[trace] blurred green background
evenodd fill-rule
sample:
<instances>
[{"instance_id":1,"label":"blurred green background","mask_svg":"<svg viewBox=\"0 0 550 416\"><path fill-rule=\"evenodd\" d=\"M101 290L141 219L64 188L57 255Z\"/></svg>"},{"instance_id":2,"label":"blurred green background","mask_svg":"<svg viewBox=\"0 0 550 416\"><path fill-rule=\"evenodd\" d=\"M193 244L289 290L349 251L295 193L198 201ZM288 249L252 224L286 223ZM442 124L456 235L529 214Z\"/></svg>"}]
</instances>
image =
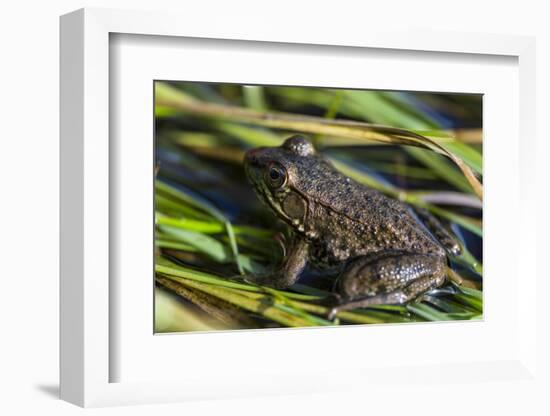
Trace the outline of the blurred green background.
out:
<instances>
[{"instance_id":1,"label":"blurred green background","mask_svg":"<svg viewBox=\"0 0 550 416\"><path fill-rule=\"evenodd\" d=\"M155 332L168 332L287 327L479 319L482 315L482 95L417 92L347 90L338 89L157 81L155 85L156 231L156 269ZM245 177L242 162L244 152L251 147L279 145L288 135L305 133L320 151L348 176L414 206L428 209L450 228L462 242L464 254L451 260L448 283L418 300L402 306L388 305L339 313L335 321L327 321L327 310L316 302L328 294L334 277L307 271L297 284L287 290L279 291L252 285L230 278L243 273L257 272L278 262L282 253L273 235L288 232L257 199Z\"/></svg>"}]
</instances>

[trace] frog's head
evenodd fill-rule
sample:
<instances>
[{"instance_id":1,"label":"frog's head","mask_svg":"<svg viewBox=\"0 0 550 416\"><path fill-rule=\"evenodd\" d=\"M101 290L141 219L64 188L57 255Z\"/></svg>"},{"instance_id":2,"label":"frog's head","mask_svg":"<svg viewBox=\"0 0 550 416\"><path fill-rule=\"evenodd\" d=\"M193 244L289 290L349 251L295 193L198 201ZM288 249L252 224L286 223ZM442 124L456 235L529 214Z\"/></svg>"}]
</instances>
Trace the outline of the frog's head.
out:
<instances>
[{"instance_id":1,"label":"frog's head","mask_svg":"<svg viewBox=\"0 0 550 416\"><path fill-rule=\"evenodd\" d=\"M273 210L277 216L292 226L298 231L304 232L309 197L308 192L310 182L316 177L320 166L326 166L326 162L315 150L313 146L306 138L297 135L289 138L279 147L265 147L252 149L247 152L244 159L245 171L259 198Z\"/></svg>"}]
</instances>

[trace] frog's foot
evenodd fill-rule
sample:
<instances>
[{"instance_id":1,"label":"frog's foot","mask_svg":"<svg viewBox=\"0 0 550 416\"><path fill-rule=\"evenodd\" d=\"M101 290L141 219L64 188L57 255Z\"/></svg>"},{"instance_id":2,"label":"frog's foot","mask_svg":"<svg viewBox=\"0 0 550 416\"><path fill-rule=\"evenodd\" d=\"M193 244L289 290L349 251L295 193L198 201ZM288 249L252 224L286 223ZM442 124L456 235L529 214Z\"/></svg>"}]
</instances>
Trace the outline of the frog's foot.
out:
<instances>
[{"instance_id":1,"label":"frog's foot","mask_svg":"<svg viewBox=\"0 0 550 416\"><path fill-rule=\"evenodd\" d=\"M317 300L313 300L312 303L329 308L330 308L341 303L342 303L342 296L338 293L333 292L335 293L330 293L325 297L321 298Z\"/></svg>"},{"instance_id":2,"label":"frog's foot","mask_svg":"<svg viewBox=\"0 0 550 416\"><path fill-rule=\"evenodd\" d=\"M388 293L371 296L359 297L344 300L340 303L331 307L328 316L328 320L334 320L340 311L356 309L357 308L366 308L370 306L391 304L396 305L404 304L405 303L416 298L416 291L405 288Z\"/></svg>"},{"instance_id":3,"label":"frog's foot","mask_svg":"<svg viewBox=\"0 0 550 416\"><path fill-rule=\"evenodd\" d=\"M287 248L288 249L281 265L275 270L257 274L245 275L244 280L249 283L279 289L285 289L295 283L307 263L308 253L308 245L305 240L296 238L292 242Z\"/></svg>"},{"instance_id":4,"label":"frog's foot","mask_svg":"<svg viewBox=\"0 0 550 416\"><path fill-rule=\"evenodd\" d=\"M423 254L390 253L386 256L382 255L375 259L364 257L358 258L349 263L338 280L338 291L342 296L342 301L331 308L329 318L334 318L339 311L385 304L403 304L412 300L432 289L440 286L445 280L446 263L444 257Z\"/></svg>"},{"instance_id":5,"label":"frog's foot","mask_svg":"<svg viewBox=\"0 0 550 416\"><path fill-rule=\"evenodd\" d=\"M286 240L285 234L284 234L280 232L276 234L275 234L273 238L278 243L279 247L281 250L282 258L285 258L287 253L287 244L288 244Z\"/></svg>"},{"instance_id":6,"label":"frog's foot","mask_svg":"<svg viewBox=\"0 0 550 416\"><path fill-rule=\"evenodd\" d=\"M385 295L380 295L376 296L364 296L366 297L352 299L348 298L347 299L341 298L338 303L332 305L329 309L327 316L328 320L332 321L336 318L337 314L341 311L353 309L357 308L389 303Z\"/></svg>"},{"instance_id":7,"label":"frog's foot","mask_svg":"<svg viewBox=\"0 0 550 416\"><path fill-rule=\"evenodd\" d=\"M241 276L241 280L246 283L254 285L265 286L275 288L277 285L276 278L270 274L250 274Z\"/></svg>"},{"instance_id":8,"label":"frog's foot","mask_svg":"<svg viewBox=\"0 0 550 416\"><path fill-rule=\"evenodd\" d=\"M254 274L234 275L225 277L229 280L236 282L245 283L253 285L273 287L277 286L275 280L277 279L271 274L266 273L264 274Z\"/></svg>"},{"instance_id":9,"label":"frog's foot","mask_svg":"<svg viewBox=\"0 0 550 416\"><path fill-rule=\"evenodd\" d=\"M276 271L259 274L252 274L241 276L241 280L247 283L255 285L268 287L274 289L280 289L278 290L286 289L293 284L295 280L293 276L289 276L280 272L281 271L276 270Z\"/></svg>"},{"instance_id":10,"label":"frog's foot","mask_svg":"<svg viewBox=\"0 0 550 416\"><path fill-rule=\"evenodd\" d=\"M314 300L312 303L319 305L323 307L327 308L326 318L331 321L335 319L337 311L335 308L344 303L344 299L342 297L339 293L332 293L318 300Z\"/></svg>"},{"instance_id":11,"label":"frog's foot","mask_svg":"<svg viewBox=\"0 0 550 416\"><path fill-rule=\"evenodd\" d=\"M453 295L459 293L459 291L455 286L451 285L447 285L447 286L435 288L425 293L426 296L449 295Z\"/></svg>"}]
</instances>

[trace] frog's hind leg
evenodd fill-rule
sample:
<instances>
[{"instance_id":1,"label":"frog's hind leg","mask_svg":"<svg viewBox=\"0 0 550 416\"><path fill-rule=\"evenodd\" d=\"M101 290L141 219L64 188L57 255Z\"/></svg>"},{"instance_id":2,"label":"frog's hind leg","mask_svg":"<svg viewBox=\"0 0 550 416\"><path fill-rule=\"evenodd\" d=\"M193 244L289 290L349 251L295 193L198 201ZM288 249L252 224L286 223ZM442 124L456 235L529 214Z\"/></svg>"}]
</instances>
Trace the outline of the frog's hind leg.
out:
<instances>
[{"instance_id":1,"label":"frog's hind leg","mask_svg":"<svg viewBox=\"0 0 550 416\"><path fill-rule=\"evenodd\" d=\"M382 254L375 257L360 257L355 259L347 265L338 279L337 286L338 301L332 306L330 316L331 320L339 311L384 304L403 304L414 299L429 290L441 286L445 280L446 272L446 262L444 257L427 254L416 254L393 252L386 255Z\"/></svg>"},{"instance_id":2,"label":"frog's hind leg","mask_svg":"<svg viewBox=\"0 0 550 416\"><path fill-rule=\"evenodd\" d=\"M462 250L457 238L452 235L438 219L427 210L423 208L415 207L414 210L420 220L448 252L457 256L461 254Z\"/></svg>"}]
</instances>

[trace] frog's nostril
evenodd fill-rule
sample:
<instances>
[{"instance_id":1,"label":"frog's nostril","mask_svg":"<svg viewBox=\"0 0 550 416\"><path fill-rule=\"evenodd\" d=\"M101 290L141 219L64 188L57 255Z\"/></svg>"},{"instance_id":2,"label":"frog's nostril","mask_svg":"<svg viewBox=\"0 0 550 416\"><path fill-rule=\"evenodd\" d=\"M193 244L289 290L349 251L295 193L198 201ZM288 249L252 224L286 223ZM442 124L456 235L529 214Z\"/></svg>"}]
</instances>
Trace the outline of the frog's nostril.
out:
<instances>
[{"instance_id":1,"label":"frog's nostril","mask_svg":"<svg viewBox=\"0 0 550 416\"><path fill-rule=\"evenodd\" d=\"M257 163L258 159L258 157L259 149L249 149L245 154L245 161L246 161L250 163Z\"/></svg>"}]
</instances>

